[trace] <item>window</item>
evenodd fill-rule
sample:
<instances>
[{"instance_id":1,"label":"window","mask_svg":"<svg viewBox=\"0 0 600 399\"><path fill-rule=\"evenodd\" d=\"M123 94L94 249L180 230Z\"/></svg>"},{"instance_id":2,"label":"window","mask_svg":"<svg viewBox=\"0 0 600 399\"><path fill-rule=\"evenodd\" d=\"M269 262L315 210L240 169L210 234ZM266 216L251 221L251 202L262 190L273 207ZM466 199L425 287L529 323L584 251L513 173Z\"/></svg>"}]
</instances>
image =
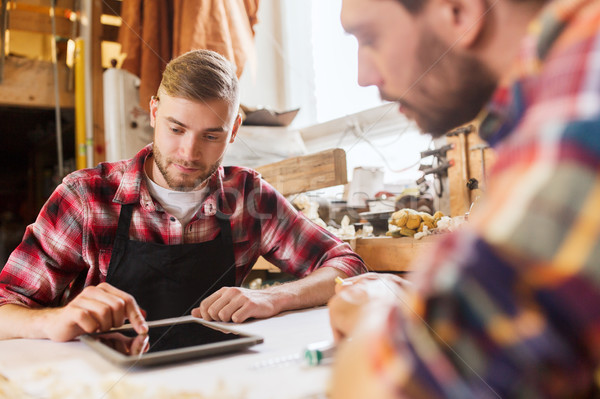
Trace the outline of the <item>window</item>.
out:
<instances>
[{"instance_id":1,"label":"window","mask_svg":"<svg viewBox=\"0 0 600 399\"><path fill-rule=\"evenodd\" d=\"M382 102L376 87L360 87L357 82L358 67L356 38L344 32L340 22L341 0L260 0L259 22L256 26L256 57L247 64L241 80L242 90L242 103L249 106L265 105L280 111L301 108L291 127L299 129L309 154L328 148L343 148L347 155L348 180L352 180L354 167L381 168L387 188L397 191L408 185L412 186L421 175L418 170L420 152L432 145L430 137L421 135L414 125L398 112L396 105ZM336 195L341 195L342 187L336 187Z\"/></svg>"},{"instance_id":2,"label":"window","mask_svg":"<svg viewBox=\"0 0 600 399\"><path fill-rule=\"evenodd\" d=\"M360 87L357 82L357 44L355 38L345 33L340 23L341 0L265 0L260 3L259 22L256 26L256 57L247 63L242 80L242 102L250 106L265 105L280 110L300 107L300 112L294 121L294 126L306 126L324 122L383 104L375 87Z\"/></svg>"}]
</instances>

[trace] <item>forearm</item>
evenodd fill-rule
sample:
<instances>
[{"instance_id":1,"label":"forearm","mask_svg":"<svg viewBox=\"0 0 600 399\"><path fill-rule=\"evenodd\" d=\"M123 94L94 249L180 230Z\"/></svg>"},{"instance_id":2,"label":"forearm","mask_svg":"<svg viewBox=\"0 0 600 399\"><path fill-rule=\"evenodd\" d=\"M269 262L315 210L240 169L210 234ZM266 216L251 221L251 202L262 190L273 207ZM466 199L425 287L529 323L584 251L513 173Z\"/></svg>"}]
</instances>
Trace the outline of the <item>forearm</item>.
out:
<instances>
[{"instance_id":1,"label":"forearm","mask_svg":"<svg viewBox=\"0 0 600 399\"><path fill-rule=\"evenodd\" d=\"M31 309L24 306L13 304L7 304L0 307L0 339L25 338L38 339L49 338L45 331L44 326L48 321L50 314L55 309Z\"/></svg>"},{"instance_id":2,"label":"forearm","mask_svg":"<svg viewBox=\"0 0 600 399\"><path fill-rule=\"evenodd\" d=\"M266 288L264 291L272 295L274 303L277 313L285 311L324 305L335 294L335 278L339 276L343 278L348 277L345 273L333 267L322 267L304 278L277 286Z\"/></svg>"}]
</instances>

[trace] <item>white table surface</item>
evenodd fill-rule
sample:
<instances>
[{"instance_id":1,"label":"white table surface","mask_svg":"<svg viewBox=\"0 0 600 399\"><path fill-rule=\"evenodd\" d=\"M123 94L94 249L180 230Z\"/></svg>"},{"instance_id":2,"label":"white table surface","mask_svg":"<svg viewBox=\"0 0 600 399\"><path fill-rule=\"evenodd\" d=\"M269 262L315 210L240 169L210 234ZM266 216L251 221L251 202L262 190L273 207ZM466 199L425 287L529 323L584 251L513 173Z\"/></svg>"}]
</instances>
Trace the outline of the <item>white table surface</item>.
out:
<instances>
[{"instance_id":1,"label":"white table surface","mask_svg":"<svg viewBox=\"0 0 600 399\"><path fill-rule=\"evenodd\" d=\"M149 368L122 368L106 361L82 342L57 343L45 340L12 340L0 341L0 398L106 399L171 398L223 399L324 399L331 368L326 365L310 367L298 362L282 361L301 352L307 344L332 339L326 306L312 309L286 313L272 318L239 324L222 323L241 331L261 335L264 339L264 343L252 347L247 351L215 357L193 360L178 364Z\"/></svg>"}]
</instances>

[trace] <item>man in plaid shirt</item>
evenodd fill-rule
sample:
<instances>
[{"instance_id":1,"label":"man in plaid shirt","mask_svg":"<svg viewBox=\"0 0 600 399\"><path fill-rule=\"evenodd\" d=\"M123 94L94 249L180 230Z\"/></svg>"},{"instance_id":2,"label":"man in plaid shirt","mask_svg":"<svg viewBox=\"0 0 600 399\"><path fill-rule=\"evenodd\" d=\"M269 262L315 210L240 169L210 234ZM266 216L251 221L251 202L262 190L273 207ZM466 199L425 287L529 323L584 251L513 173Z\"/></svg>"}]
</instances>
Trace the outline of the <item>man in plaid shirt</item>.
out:
<instances>
[{"instance_id":1,"label":"man in plaid shirt","mask_svg":"<svg viewBox=\"0 0 600 399\"><path fill-rule=\"evenodd\" d=\"M384 98L401 103L401 110L416 120L421 128L437 136L472 119L485 107L480 133L496 150L497 160L489 176L485 200L462 231L446 236L437 248L415 262L411 288L401 279L370 274L350 279L330 302L331 323L336 337L352 337L339 351L332 390L334 398L599 398L600 322L600 0L343 0L342 21L345 29L357 36L359 44L359 84L378 86Z\"/></svg>"},{"instance_id":2,"label":"man in plaid shirt","mask_svg":"<svg viewBox=\"0 0 600 399\"><path fill-rule=\"evenodd\" d=\"M139 333L147 331L146 321L189 314L209 320L241 322L249 318L266 318L283 311L324 304L334 294L334 278L359 274L364 268L362 261L348 246L304 217L254 171L246 168L220 166L226 147L234 140L240 126L238 81L230 63L213 51L197 50L185 54L168 63L157 95L150 103L154 142L143 149L131 160L100 164L94 169L77 171L66 177L49 199L0 274L0 338L25 337L67 341L79 335L122 325L127 318ZM283 285L256 291L239 287L260 255L285 271L303 278Z\"/></svg>"}]
</instances>

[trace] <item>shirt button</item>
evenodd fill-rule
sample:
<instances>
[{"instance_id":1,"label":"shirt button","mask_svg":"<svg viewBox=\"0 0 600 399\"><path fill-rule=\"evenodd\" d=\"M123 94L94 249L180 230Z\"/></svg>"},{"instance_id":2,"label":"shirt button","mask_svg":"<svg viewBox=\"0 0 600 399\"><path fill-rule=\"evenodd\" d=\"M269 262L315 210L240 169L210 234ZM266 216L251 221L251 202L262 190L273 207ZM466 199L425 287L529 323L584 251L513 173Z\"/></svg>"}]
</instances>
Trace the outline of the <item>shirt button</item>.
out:
<instances>
[{"instance_id":1,"label":"shirt button","mask_svg":"<svg viewBox=\"0 0 600 399\"><path fill-rule=\"evenodd\" d=\"M176 219L174 217L170 217L170 221L175 222Z\"/></svg>"}]
</instances>

